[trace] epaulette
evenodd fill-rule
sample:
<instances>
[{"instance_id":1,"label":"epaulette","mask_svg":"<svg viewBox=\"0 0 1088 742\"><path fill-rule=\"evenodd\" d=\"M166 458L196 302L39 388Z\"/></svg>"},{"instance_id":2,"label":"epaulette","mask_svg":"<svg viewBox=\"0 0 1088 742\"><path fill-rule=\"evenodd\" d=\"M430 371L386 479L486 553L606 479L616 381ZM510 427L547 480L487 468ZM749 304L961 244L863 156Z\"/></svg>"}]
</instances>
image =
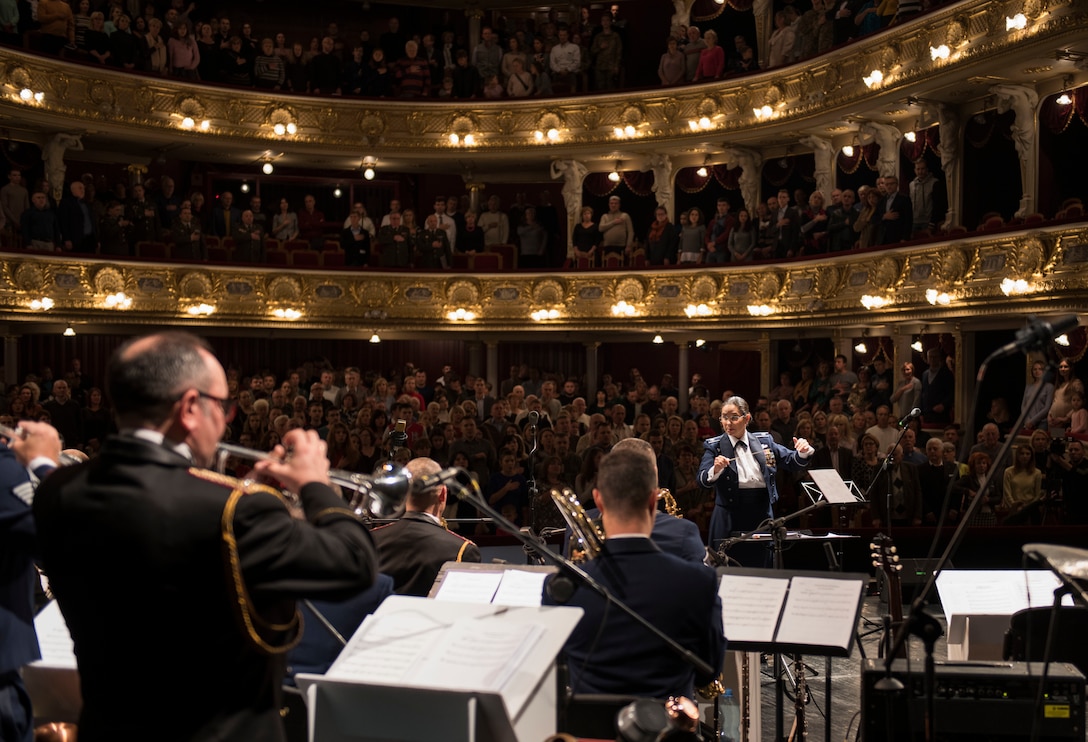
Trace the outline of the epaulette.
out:
<instances>
[{"instance_id":1,"label":"epaulette","mask_svg":"<svg viewBox=\"0 0 1088 742\"><path fill-rule=\"evenodd\" d=\"M281 491L270 486L253 481L240 479L209 470L195 467L190 467L188 471L190 475L202 480L214 483L233 490L239 490L245 495L261 493L270 494L282 500L286 503L287 499Z\"/></svg>"}]
</instances>

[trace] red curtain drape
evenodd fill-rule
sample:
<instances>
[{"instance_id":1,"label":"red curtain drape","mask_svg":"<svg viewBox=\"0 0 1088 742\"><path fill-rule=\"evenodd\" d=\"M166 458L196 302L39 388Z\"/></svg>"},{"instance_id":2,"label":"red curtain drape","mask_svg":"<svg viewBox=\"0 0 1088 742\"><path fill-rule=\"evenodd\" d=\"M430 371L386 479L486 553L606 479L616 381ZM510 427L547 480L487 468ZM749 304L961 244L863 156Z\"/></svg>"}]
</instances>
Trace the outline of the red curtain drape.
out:
<instances>
[{"instance_id":1,"label":"red curtain drape","mask_svg":"<svg viewBox=\"0 0 1088 742\"><path fill-rule=\"evenodd\" d=\"M585 178L583 182L583 187L586 192L596 197L603 197L612 193L619 185L623 178L614 182L608 178L609 173L590 173ZM621 176L626 175L621 172Z\"/></svg>"},{"instance_id":2,"label":"red curtain drape","mask_svg":"<svg viewBox=\"0 0 1088 742\"><path fill-rule=\"evenodd\" d=\"M690 11L690 17L693 22L698 23L717 19L724 11L727 6L739 11L746 11L751 9L753 5L753 0L726 0L721 5L713 0L695 0Z\"/></svg>"}]
</instances>

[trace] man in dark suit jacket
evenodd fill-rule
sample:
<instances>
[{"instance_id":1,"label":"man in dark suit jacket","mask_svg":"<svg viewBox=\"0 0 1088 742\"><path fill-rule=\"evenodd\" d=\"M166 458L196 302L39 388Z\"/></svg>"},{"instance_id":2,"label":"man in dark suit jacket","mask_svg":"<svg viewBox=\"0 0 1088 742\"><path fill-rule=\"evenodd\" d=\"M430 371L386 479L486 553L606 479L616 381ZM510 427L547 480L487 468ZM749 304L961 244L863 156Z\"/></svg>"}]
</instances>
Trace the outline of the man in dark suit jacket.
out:
<instances>
[{"instance_id":1,"label":"man in dark suit jacket","mask_svg":"<svg viewBox=\"0 0 1088 742\"><path fill-rule=\"evenodd\" d=\"M926 442L925 453L927 461L917 467L919 487L922 498L922 519L924 523L935 525L941 516L949 483L954 479L958 479L958 466L952 462L946 462L943 457L943 441L933 436Z\"/></svg>"},{"instance_id":2,"label":"man in dark suit jacket","mask_svg":"<svg viewBox=\"0 0 1088 742\"><path fill-rule=\"evenodd\" d=\"M48 424L22 421L20 426L26 434L25 438L0 443L0 736L12 742L30 742L33 738L33 715L20 673L20 668L41 657L34 627L33 587L38 577L32 560L37 554L34 520L31 509L35 488L26 468L31 465L36 476L43 478L55 469L60 456L60 442L57 432Z\"/></svg>"},{"instance_id":3,"label":"man in dark suit jacket","mask_svg":"<svg viewBox=\"0 0 1088 742\"><path fill-rule=\"evenodd\" d=\"M74 642L84 703L78 728L83 742L140 738L169 720L162 737L177 740L284 741L280 688L286 672L286 655L300 629L295 597L346 598L369 586L375 580L377 556L365 527L329 485L324 445L312 431L290 430L282 442L294 452L287 460L281 447L254 468L259 476L271 476L300 497L300 517L294 517L279 491L206 471L233 411L224 370L203 341L186 333L170 332L130 340L110 359L107 384L122 434L109 439L94 462L56 470L40 487L33 505L43 563Z\"/></svg>"},{"instance_id":4,"label":"man in dark suit jacket","mask_svg":"<svg viewBox=\"0 0 1088 742\"><path fill-rule=\"evenodd\" d=\"M913 224L913 210L912 203L908 195L900 193L898 189L898 179L894 176L884 176L886 196L879 202L878 211L880 222L877 244L883 245L896 243L911 239Z\"/></svg>"},{"instance_id":5,"label":"man in dark suit jacket","mask_svg":"<svg viewBox=\"0 0 1088 742\"><path fill-rule=\"evenodd\" d=\"M85 198L85 185L80 181L73 181L69 187L69 194L62 199L57 210L57 217L65 251L81 253L96 253L98 245L98 226L92 210Z\"/></svg>"},{"instance_id":6,"label":"man in dark suit jacket","mask_svg":"<svg viewBox=\"0 0 1088 742\"><path fill-rule=\"evenodd\" d=\"M836 426L828 426L826 443L824 447L817 449L809 461L809 470L815 470L834 469L845 481L852 478L853 452L851 448L841 445L841 430ZM836 506L832 509L823 509L813 514L811 525L822 527L834 527L836 519L831 515L832 511L838 513L840 522L842 521L848 506Z\"/></svg>"},{"instance_id":7,"label":"man in dark suit jacket","mask_svg":"<svg viewBox=\"0 0 1088 742\"><path fill-rule=\"evenodd\" d=\"M241 222L241 211L233 205L233 193L225 190L220 196L218 204L212 209L209 227L209 233L220 238L233 236L234 230Z\"/></svg>"},{"instance_id":8,"label":"man in dark suit jacket","mask_svg":"<svg viewBox=\"0 0 1088 742\"><path fill-rule=\"evenodd\" d=\"M471 541L447 530L440 518L447 502L447 488L442 484L420 492L412 492L406 502L406 512L400 520L374 529L372 533L380 555L380 571L394 579L394 590L399 594L427 596L443 565L448 561L465 562L481 562L479 548ZM432 459L420 457L409 461L406 467L412 477L417 479L438 473L442 467Z\"/></svg>"},{"instance_id":9,"label":"man in dark suit jacket","mask_svg":"<svg viewBox=\"0 0 1088 742\"><path fill-rule=\"evenodd\" d=\"M583 608L586 612L564 646L574 693L608 693L663 698L673 695L687 695L716 678L721 668L725 643L722 628L722 605L717 593L717 574L705 565L687 562L663 551L650 539L657 505L656 466L643 452L621 449L609 453L600 463L594 495L607 534L614 534L605 540L600 555L586 564L585 570L620 600L713 668L710 675L697 674L690 664L666 648L646 628L615 608L610 608L599 594L581 585L567 604ZM556 605L549 592L553 578L546 582L542 603Z\"/></svg>"},{"instance_id":10,"label":"man in dark suit jacket","mask_svg":"<svg viewBox=\"0 0 1088 742\"><path fill-rule=\"evenodd\" d=\"M778 258L786 258L793 257L799 254L801 247L801 226L802 216L800 211L797 207L789 205L789 191L784 189L779 191L777 198L779 206L778 211L772 215L772 223L774 230L774 255Z\"/></svg>"},{"instance_id":11,"label":"man in dark suit jacket","mask_svg":"<svg viewBox=\"0 0 1088 742\"><path fill-rule=\"evenodd\" d=\"M263 264L265 259L265 230L261 225L255 222L255 216L252 210L247 209L241 213L240 222L234 226L233 235L235 242L235 250L233 258L237 262Z\"/></svg>"},{"instance_id":12,"label":"man in dark suit jacket","mask_svg":"<svg viewBox=\"0 0 1088 742\"><path fill-rule=\"evenodd\" d=\"M726 434L708 439L704 443L704 453L697 476L700 485L715 490L715 506L709 529L708 546L712 549L718 548L719 542L737 531L744 532L754 530L766 519L771 517L771 507L778 498L775 474L779 468L789 471L799 471L805 468L814 450L805 439L794 439L794 449L777 444L768 433L753 433L746 430L751 418L748 403L742 398L734 396L726 399L722 407L721 420ZM745 543L734 546L729 555L745 566L758 567L769 566L769 554L762 544Z\"/></svg>"}]
</instances>

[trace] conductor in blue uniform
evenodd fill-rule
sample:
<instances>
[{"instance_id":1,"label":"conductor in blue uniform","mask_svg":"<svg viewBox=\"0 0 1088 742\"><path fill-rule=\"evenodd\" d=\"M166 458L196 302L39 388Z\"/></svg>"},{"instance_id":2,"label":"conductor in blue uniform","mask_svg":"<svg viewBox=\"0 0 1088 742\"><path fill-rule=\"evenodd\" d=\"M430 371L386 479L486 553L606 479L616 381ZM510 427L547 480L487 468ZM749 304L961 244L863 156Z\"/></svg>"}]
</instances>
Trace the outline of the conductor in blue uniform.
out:
<instances>
[{"instance_id":1,"label":"conductor in blue uniform","mask_svg":"<svg viewBox=\"0 0 1088 742\"><path fill-rule=\"evenodd\" d=\"M755 530L764 520L772 516L771 507L778 497L774 474L780 467L792 472L805 469L814 450L807 440L795 438L793 450L775 443L769 433L749 432L747 426L751 419L748 403L742 397L734 396L724 400L720 418L725 434L704 441L705 450L698 472L699 484L715 491L715 506L709 527L708 546L716 550L720 542L732 533ZM747 567L770 567L770 553L762 543L739 543L729 551L729 556Z\"/></svg>"}]
</instances>

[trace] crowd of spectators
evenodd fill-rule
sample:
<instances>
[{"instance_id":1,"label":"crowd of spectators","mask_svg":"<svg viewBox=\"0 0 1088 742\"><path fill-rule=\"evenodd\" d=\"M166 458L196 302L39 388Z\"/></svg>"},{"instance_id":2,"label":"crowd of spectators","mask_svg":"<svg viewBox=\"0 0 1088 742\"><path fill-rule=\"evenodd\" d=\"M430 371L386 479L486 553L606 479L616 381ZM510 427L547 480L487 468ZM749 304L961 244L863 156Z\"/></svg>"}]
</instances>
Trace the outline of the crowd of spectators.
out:
<instances>
[{"instance_id":1,"label":"crowd of spectators","mask_svg":"<svg viewBox=\"0 0 1088 742\"><path fill-rule=\"evenodd\" d=\"M479 39L468 39L463 29L438 24L432 28L403 28L398 17L367 19L368 28L344 33L337 22L328 23L319 35L303 36L273 27L281 21L263 19L270 27L254 27L261 13L215 13L187 0L144 2L140 0L39 0L35 3L7 0L0 22L3 40L79 61L183 79L304 94L410 98L482 98L543 96L607 90L650 82L625 78L633 51L659 45L658 29L634 29L616 3L598 13L584 5L564 23L553 9L539 24L531 17L508 19L483 27ZM805 59L918 14L930 6L929 0L816 0L776 5L768 68ZM657 73L661 85L696 83L759 70L760 66L753 40L738 32L720 46L716 30L681 25L671 28ZM372 34L372 29L381 23L385 30ZM318 30L303 24L304 34ZM720 24L729 33L733 24Z\"/></svg>"},{"instance_id":2,"label":"crowd of spectators","mask_svg":"<svg viewBox=\"0 0 1088 742\"><path fill-rule=\"evenodd\" d=\"M669 373L655 383L633 369L623 376L603 375L598 392L587 400L580 378L515 365L499 383L443 366L436 378L412 365L384 372L309 362L284 373L228 368L229 395L236 405L226 438L255 451L269 451L293 428L316 429L327 442L333 468L368 474L389 460L401 464L418 455L471 471L488 497L518 523L527 523L530 509L528 479L535 478L541 494L536 506L537 527L562 524L547 492L566 486L585 499L591 495L600 458L619 440L636 436L649 442L657 455L661 486L670 489L683 515L705 527L713 507L712 493L699 485L696 474L706 438L721 434L720 408L730 389L715 395L700 374L694 374L684 396ZM993 466L998 470L975 517L980 525L1053 522L1088 523L1084 495L1088 474L1082 437L1067 437L1064 402L1057 401L1049 416L1025 431L1004 430L992 421L982 426L967 461L957 461L961 430L953 415L951 362L935 348L928 355L929 367L917 378L911 363L903 363L898 381L884 356L852 370L843 356L800 368L799 379L784 371L777 386L752 401L751 429L766 432L787 448L803 437L816 448L814 468L835 468L863 492L870 491L871 504L848 513L854 525L931 525L956 521L979 491L978 478ZM94 455L113 425L107 400L77 360L60 376L45 367L0 397L0 423L12 426L25 419L51 421L69 445ZM797 510L805 474L778 473L783 512ZM1083 414L1083 387L1067 362L1063 375L1073 419ZM894 420L919 405L924 415L909 422L892 465L881 473L882 458L891 452L900 431ZM1023 443L1009 460L996 461L1002 436L1021 434ZM390 435L397 420L406 420L405 441L396 448ZM244 476L252 462L234 460L231 471ZM950 501L943 500L948 484L954 484Z\"/></svg>"}]
</instances>

